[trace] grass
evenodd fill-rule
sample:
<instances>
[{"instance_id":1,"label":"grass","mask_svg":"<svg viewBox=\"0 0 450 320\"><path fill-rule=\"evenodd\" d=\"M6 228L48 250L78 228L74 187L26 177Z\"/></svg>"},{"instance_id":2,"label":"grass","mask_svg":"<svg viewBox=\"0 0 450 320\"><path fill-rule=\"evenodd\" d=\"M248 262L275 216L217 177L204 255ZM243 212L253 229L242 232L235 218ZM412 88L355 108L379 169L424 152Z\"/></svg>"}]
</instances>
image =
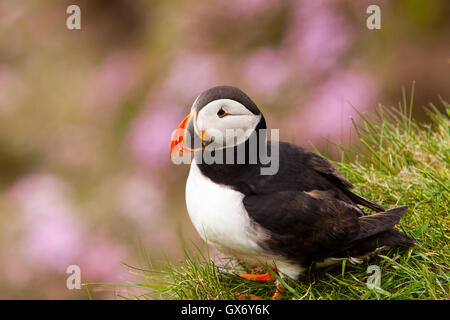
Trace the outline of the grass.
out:
<instances>
[{"instance_id":1,"label":"grass","mask_svg":"<svg viewBox=\"0 0 450 320\"><path fill-rule=\"evenodd\" d=\"M450 266L449 241L450 147L450 105L442 99L443 113L430 103L428 113L432 123L420 125L412 118L413 92L408 103L404 90L403 101L397 110L379 106L374 119L369 120L366 115L360 114L361 124L354 123L357 134L363 146L363 150L352 150L351 146L341 147L341 161L334 163L339 169L356 187L356 192L389 208L407 204L410 208L398 227L417 240L416 246L410 249L392 248L373 257L358 266L347 261L325 269L311 269L296 282L288 281L284 283L287 290L281 296L285 299L449 299L449 276ZM231 258L225 259L218 263L200 248L194 247L189 249L185 247L185 259L176 264L168 264L164 271L147 270L129 266L129 268L143 277L143 284L135 284L142 293L121 298L144 299L237 299L242 293L251 293L270 300L275 288L274 282L258 283L245 280L237 275L249 267ZM378 266L381 273L381 287L369 289L366 283L369 276L367 270L370 265Z\"/></svg>"}]
</instances>

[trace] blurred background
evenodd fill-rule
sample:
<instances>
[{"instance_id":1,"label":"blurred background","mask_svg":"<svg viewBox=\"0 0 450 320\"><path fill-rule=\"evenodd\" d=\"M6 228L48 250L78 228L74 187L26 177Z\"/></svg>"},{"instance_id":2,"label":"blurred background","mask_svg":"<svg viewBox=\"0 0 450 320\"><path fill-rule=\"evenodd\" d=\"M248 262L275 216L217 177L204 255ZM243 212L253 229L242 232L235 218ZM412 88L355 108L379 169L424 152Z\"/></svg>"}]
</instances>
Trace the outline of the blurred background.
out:
<instances>
[{"instance_id":1,"label":"blurred background","mask_svg":"<svg viewBox=\"0 0 450 320\"><path fill-rule=\"evenodd\" d=\"M449 101L450 75L450 0L423 1L419 0L372 1L186 0L33 1L1 0L0 5L0 299L88 298L85 291L66 289L67 265L80 265L82 282L132 282L137 280L122 263L145 267L162 268L166 260L175 261L183 257L180 237L201 243L188 218L184 200L184 188L189 167L172 165L169 158L170 135L189 110L197 95L211 86L222 84L238 86L250 95L264 113L270 128L280 128L281 139L311 148L311 143L319 149L324 148L327 139L345 143L351 128L350 116L356 116L350 104L365 112L373 110L379 103L395 107L401 99L402 86L409 88L416 81L414 117L426 122L423 106L431 102L439 106L438 94ZM367 6L375 3L381 7L381 30L369 30L366 26ZM81 7L81 30L68 30L66 9L71 3ZM119 289L112 288L93 292L93 298L114 298Z\"/></svg>"}]
</instances>

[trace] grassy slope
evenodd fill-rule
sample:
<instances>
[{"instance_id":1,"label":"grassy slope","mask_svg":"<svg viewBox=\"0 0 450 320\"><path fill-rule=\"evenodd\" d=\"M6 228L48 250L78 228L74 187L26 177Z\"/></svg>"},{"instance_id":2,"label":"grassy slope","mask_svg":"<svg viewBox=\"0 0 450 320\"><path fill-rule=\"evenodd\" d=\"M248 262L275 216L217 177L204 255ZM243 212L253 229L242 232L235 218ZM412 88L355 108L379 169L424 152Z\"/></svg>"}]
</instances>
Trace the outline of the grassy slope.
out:
<instances>
[{"instance_id":1,"label":"grassy slope","mask_svg":"<svg viewBox=\"0 0 450 320\"><path fill-rule=\"evenodd\" d=\"M362 114L362 125L356 129L366 151L358 150L359 157L353 158L352 151L348 147L342 154L342 161L336 164L344 175L356 186L355 191L390 208L407 204L411 210L402 218L400 228L418 241L414 249L394 248L375 256L358 266L347 262L324 269L312 269L297 282L286 283L287 289L283 295L283 299L448 299L450 262L449 247L449 203L450 187L449 178L450 106L443 100L445 114L440 113L431 105L430 117L433 124L419 127L409 116L413 102L407 103L405 97L399 113L380 106L377 112L378 120L370 121ZM142 295L135 295L131 298L196 299L235 299L241 294L247 292L269 299L274 291L274 282L264 284L247 281L237 276L236 261L230 259L228 263L215 264L208 255L203 255L201 250L186 250L186 259L175 265L169 264L164 272L132 268L145 278L144 284L136 285L146 292ZM366 284L368 276L366 272L369 265L379 266L381 271L381 289L369 289Z\"/></svg>"}]
</instances>

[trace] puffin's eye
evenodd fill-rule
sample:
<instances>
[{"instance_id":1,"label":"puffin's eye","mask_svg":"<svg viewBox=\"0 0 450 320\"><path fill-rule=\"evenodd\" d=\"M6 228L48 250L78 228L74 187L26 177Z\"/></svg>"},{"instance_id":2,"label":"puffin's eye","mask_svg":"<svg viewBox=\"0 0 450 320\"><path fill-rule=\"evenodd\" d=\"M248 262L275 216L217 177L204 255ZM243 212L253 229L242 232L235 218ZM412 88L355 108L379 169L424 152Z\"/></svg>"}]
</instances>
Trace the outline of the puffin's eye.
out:
<instances>
[{"instance_id":1,"label":"puffin's eye","mask_svg":"<svg viewBox=\"0 0 450 320\"><path fill-rule=\"evenodd\" d=\"M222 118L226 116L228 114L222 109L224 108L220 108L218 112L217 111L217 116L220 118Z\"/></svg>"}]
</instances>

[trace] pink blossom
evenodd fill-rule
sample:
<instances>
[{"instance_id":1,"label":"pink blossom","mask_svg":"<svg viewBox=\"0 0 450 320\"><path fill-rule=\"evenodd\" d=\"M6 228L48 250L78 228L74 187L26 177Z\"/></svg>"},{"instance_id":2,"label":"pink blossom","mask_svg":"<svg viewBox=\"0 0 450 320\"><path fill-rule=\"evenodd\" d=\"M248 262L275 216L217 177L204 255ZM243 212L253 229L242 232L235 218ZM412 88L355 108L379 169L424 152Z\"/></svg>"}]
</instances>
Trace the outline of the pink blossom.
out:
<instances>
[{"instance_id":1,"label":"pink blossom","mask_svg":"<svg viewBox=\"0 0 450 320\"><path fill-rule=\"evenodd\" d=\"M62 272L71 264L76 263L76 257L81 249L81 237L79 225L73 218L68 217L54 216L56 217L36 220L35 224L29 228L22 244L22 247L27 260L34 265L34 269L50 269Z\"/></svg>"},{"instance_id":2,"label":"pink blossom","mask_svg":"<svg viewBox=\"0 0 450 320\"><path fill-rule=\"evenodd\" d=\"M163 95L166 99L176 103L181 103L192 104L196 96L208 88L219 84L219 78L218 61L214 56L198 52L185 52L178 55L171 66L160 90L159 95Z\"/></svg>"},{"instance_id":3,"label":"pink blossom","mask_svg":"<svg viewBox=\"0 0 450 320\"><path fill-rule=\"evenodd\" d=\"M123 174L115 181L115 207L119 210L121 214L135 222L137 227L136 232L136 236L149 246L160 248L164 252L169 253L177 248L177 240L175 234L166 231L173 228L165 211L167 187L167 177L160 179L154 175L145 175L143 172L138 171L131 173Z\"/></svg>"},{"instance_id":4,"label":"pink blossom","mask_svg":"<svg viewBox=\"0 0 450 320\"><path fill-rule=\"evenodd\" d=\"M115 191L117 202L116 206L124 215L133 219L141 227L148 228L148 224L158 221L158 217L161 217L161 210L163 210L165 191L165 187L160 183L158 184L149 177L146 177L138 173L134 173L132 174L127 174L119 178L116 184L117 187Z\"/></svg>"},{"instance_id":5,"label":"pink blossom","mask_svg":"<svg viewBox=\"0 0 450 320\"><path fill-rule=\"evenodd\" d=\"M138 165L154 167L162 166L168 164L170 161L169 151L172 132L174 131L183 118L181 112L177 112L175 108L166 107L146 110L142 115L138 117L132 125L129 136L129 146L132 158Z\"/></svg>"},{"instance_id":6,"label":"pink blossom","mask_svg":"<svg viewBox=\"0 0 450 320\"><path fill-rule=\"evenodd\" d=\"M93 236L86 233L85 225L81 224L78 213L71 200L68 186L60 178L47 174L33 174L20 180L12 189L12 196L16 199L21 212L23 231L23 238L18 242L17 254L14 259L7 263L11 266L24 261L29 268L28 272L34 277L47 272L55 272L59 274L64 274L67 267L72 264L80 266L82 273L83 281L98 280L116 280L122 273L124 267L120 264L126 257L124 247L105 236Z\"/></svg>"},{"instance_id":7,"label":"pink blossom","mask_svg":"<svg viewBox=\"0 0 450 320\"><path fill-rule=\"evenodd\" d=\"M251 87L257 91L270 97L274 97L277 93L282 85L288 78L290 74L290 69L286 62L286 58L279 52L271 48L264 48L258 50L248 57L244 65L244 71L243 69L244 78L250 88Z\"/></svg>"},{"instance_id":8,"label":"pink blossom","mask_svg":"<svg viewBox=\"0 0 450 320\"><path fill-rule=\"evenodd\" d=\"M294 12L294 17L286 39L286 45L292 47L298 58L298 62L303 65L306 70L311 71L323 71L335 67L341 54L345 52L349 45L351 37L351 31L342 18L333 9L332 1L303 1L297 3Z\"/></svg>"},{"instance_id":9,"label":"pink blossom","mask_svg":"<svg viewBox=\"0 0 450 320\"><path fill-rule=\"evenodd\" d=\"M121 101L137 84L141 76L140 67L140 63L141 59L139 55L133 51L127 50L120 50L112 53L95 69L88 84L87 105L95 108L104 107L113 108L117 106Z\"/></svg>"},{"instance_id":10,"label":"pink blossom","mask_svg":"<svg viewBox=\"0 0 450 320\"><path fill-rule=\"evenodd\" d=\"M301 103L302 106L298 112L288 120L289 127L296 133L296 137L304 143L309 139L313 140L328 136L334 140L338 139L342 133L344 138L348 136L348 131L352 125L350 117L356 117L357 113L353 110L352 105L361 111L368 109L373 102L378 92L378 88L374 80L369 75L352 71L343 71L334 74L317 89L313 93L310 99ZM301 122L301 126L297 125Z\"/></svg>"},{"instance_id":11,"label":"pink blossom","mask_svg":"<svg viewBox=\"0 0 450 320\"><path fill-rule=\"evenodd\" d=\"M132 263L128 260L127 251L125 247L104 236L95 236L97 237L92 237L85 242L82 250L74 263L80 266L84 281L103 281L107 282L124 281L127 268L121 263L124 262Z\"/></svg>"},{"instance_id":12,"label":"pink blossom","mask_svg":"<svg viewBox=\"0 0 450 320\"><path fill-rule=\"evenodd\" d=\"M33 174L23 178L16 183L12 190L12 194L17 200L22 214L22 218L25 234L21 244L21 249L22 254L29 263L35 265L36 269L44 269L63 270L73 259L78 253L81 247L81 227L76 219L76 210L70 202L67 185L61 180L54 176L45 174Z\"/></svg>"},{"instance_id":13,"label":"pink blossom","mask_svg":"<svg viewBox=\"0 0 450 320\"><path fill-rule=\"evenodd\" d=\"M17 181L12 188L12 194L17 201L21 208L24 216L29 222L33 222L39 219L46 218L52 218L56 216L69 216L75 214L75 210L69 201L69 187L65 182L56 176L49 174L36 173L25 176Z\"/></svg>"}]
</instances>

